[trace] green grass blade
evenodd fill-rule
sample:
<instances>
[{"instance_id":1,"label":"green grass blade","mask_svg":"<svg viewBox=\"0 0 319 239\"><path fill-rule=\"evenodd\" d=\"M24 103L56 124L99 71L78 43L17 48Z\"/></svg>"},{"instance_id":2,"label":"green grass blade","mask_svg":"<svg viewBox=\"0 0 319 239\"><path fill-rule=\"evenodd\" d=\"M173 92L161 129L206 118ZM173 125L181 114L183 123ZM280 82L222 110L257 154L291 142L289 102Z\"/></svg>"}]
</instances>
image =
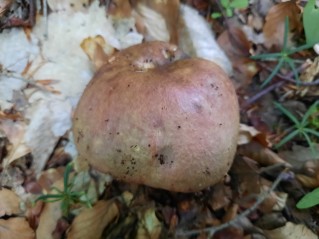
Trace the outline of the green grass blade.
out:
<instances>
[{"instance_id":1,"label":"green grass blade","mask_svg":"<svg viewBox=\"0 0 319 239\"><path fill-rule=\"evenodd\" d=\"M40 196L35 200L36 202L41 200L44 201L48 200L49 199L54 199L54 198L59 200L61 199L61 195L55 194L45 194L47 195L42 195Z\"/></svg>"},{"instance_id":2,"label":"green grass blade","mask_svg":"<svg viewBox=\"0 0 319 239\"><path fill-rule=\"evenodd\" d=\"M301 125L297 118L289 111L284 107L280 104L276 102L274 102L275 106L283 113L293 122L294 122L297 127Z\"/></svg>"},{"instance_id":3,"label":"green grass blade","mask_svg":"<svg viewBox=\"0 0 319 239\"><path fill-rule=\"evenodd\" d=\"M319 132L316 131L312 129L306 128L305 127L304 132L305 132L313 135L319 138Z\"/></svg>"},{"instance_id":4,"label":"green grass blade","mask_svg":"<svg viewBox=\"0 0 319 239\"><path fill-rule=\"evenodd\" d=\"M284 37L283 44L282 53L284 50L285 52L287 48L288 38L288 33L290 29L289 28L289 18L287 15L285 18L284 33Z\"/></svg>"},{"instance_id":5,"label":"green grass blade","mask_svg":"<svg viewBox=\"0 0 319 239\"><path fill-rule=\"evenodd\" d=\"M265 81L261 84L261 88L262 88L269 83L278 72L282 65L284 61L283 58L281 59L280 60L274 69Z\"/></svg>"},{"instance_id":6,"label":"green grass blade","mask_svg":"<svg viewBox=\"0 0 319 239\"><path fill-rule=\"evenodd\" d=\"M302 120L301 124L303 125L306 124L306 123L311 115L315 113L317 110L317 106L319 105L319 101L316 101L316 102L312 104L303 117Z\"/></svg>"},{"instance_id":7,"label":"green grass blade","mask_svg":"<svg viewBox=\"0 0 319 239\"><path fill-rule=\"evenodd\" d=\"M287 52L289 55L292 54L308 49L313 47L313 44L307 44L300 46L296 48L289 49Z\"/></svg>"},{"instance_id":8,"label":"green grass blade","mask_svg":"<svg viewBox=\"0 0 319 239\"><path fill-rule=\"evenodd\" d=\"M300 81L299 76L294 63L292 59L290 58L289 57L286 61L292 70L296 81L298 86L299 84L300 86Z\"/></svg>"},{"instance_id":9,"label":"green grass blade","mask_svg":"<svg viewBox=\"0 0 319 239\"><path fill-rule=\"evenodd\" d=\"M290 133L285 137L277 144L276 143L275 148L279 149L277 148L279 148L291 140L296 136L297 136L299 132L296 130Z\"/></svg>"},{"instance_id":10,"label":"green grass blade","mask_svg":"<svg viewBox=\"0 0 319 239\"><path fill-rule=\"evenodd\" d=\"M310 148L313 155L314 156L316 155L317 151L315 147L314 148L314 143L312 142L310 138L306 132L304 132L302 133L304 137L305 137L308 144Z\"/></svg>"},{"instance_id":11,"label":"green grass blade","mask_svg":"<svg viewBox=\"0 0 319 239\"><path fill-rule=\"evenodd\" d=\"M250 59L257 60L273 61L278 60L276 59L282 56L282 53L264 53L266 54L261 54L249 57L252 58ZM268 59L271 58L273 59Z\"/></svg>"},{"instance_id":12,"label":"green grass blade","mask_svg":"<svg viewBox=\"0 0 319 239\"><path fill-rule=\"evenodd\" d=\"M64 191L66 191L69 185L68 184L69 176L72 169L72 165L73 167L72 163L70 163L66 166L64 174Z\"/></svg>"}]
</instances>

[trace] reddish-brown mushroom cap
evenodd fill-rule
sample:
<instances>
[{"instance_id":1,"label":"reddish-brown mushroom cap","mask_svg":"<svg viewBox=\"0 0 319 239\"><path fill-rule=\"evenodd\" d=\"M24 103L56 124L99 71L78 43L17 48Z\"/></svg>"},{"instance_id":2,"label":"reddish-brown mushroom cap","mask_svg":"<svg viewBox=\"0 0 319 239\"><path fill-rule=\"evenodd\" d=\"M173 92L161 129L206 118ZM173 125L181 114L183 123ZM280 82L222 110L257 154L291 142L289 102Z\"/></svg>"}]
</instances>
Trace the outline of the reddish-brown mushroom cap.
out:
<instances>
[{"instance_id":1,"label":"reddish-brown mushroom cap","mask_svg":"<svg viewBox=\"0 0 319 239\"><path fill-rule=\"evenodd\" d=\"M109 173L117 179L128 182L137 183L173 191L188 192L198 191L219 182L230 168L236 149L239 121L239 112L237 98L233 85L221 68L209 61L196 58L180 59L182 55L174 46L163 42L150 42L128 48L110 57L100 69L87 87L79 103L74 115L74 135L80 158L87 161L95 168L103 172Z\"/></svg>"}]
</instances>

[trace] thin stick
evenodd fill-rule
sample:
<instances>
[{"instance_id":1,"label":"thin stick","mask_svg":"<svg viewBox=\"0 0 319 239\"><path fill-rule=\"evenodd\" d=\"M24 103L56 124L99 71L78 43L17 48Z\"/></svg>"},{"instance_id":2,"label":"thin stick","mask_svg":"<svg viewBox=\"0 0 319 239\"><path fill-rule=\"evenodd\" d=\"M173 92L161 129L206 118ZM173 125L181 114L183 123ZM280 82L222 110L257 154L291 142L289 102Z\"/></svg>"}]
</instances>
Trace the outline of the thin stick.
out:
<instances>
[{"instance_id":1,"label":"thin stick","mask_svg":"<svg viewBox=\"0 0 319 239\"><path fill-rule=\"evenodd\" d=\"M43 0L43 13L45 24L44 35L44 39L47 40L48 38L48 21L47 6L47 0Z\"/></svg>"},{"instance_id":2,"label":"thin stick","mask_svg":"<svg viewBox=\"0 0 319 239\"><path fill-rule=\"evenodd\" d=\"M319 79L314 80L316 81L308 82L299 82L295 80L292 79L291 76L284 75L279 73L277 73L276 76L277 76L281 79L288 82L293 83L300 86L315 86L319 85ZM261 65L268 71L271 72L272 70L272 69L264 64Z\"/></svg>"},{"instance_id":3,"label":"thin stick","mask_svg":"<svg viewBox=\"0 0 319 239\"><path fill-rule=\"evenodd\" d=\"M286 81L281 81L269 86L266 88L262 90L247 100L244 104L242 108L246 108L258 100L266 94L270 92L278 87L280 87L286 83L287 83L287 80L285 79L289 79L293 81L295 81L290 78L294 76L294 72L291 71L291 72L284 76L285 80ZM306 68L304 65L297 68L297 72L299 72ZM316 83L314 84L318 84L316 79ZM277 72L276 77L278 74ZM314 83L313 81L312 83Z\"/></svg>"},{"instance_id":4,"label":"thin stick","mask_svg":"<svg viewBox=\"0 0 319 239\"><path fill-rule=\"evenodd\" d=\"M287 169L284 169L278 176L268 191L266 192L261 193L252 207L247 209L240 214L235 218L227 222L215 227L210 227L202 229L185 231L177 231L176 234L178 236L192 236L200 234L205 232L209 234L207 238L210 238L218 231L222 230L231 226L235 226L240 220L246 217L258 208L258 207L275 189L281 181L283 179L286 177L286 173Z\"/></svg>"}]
</instances>

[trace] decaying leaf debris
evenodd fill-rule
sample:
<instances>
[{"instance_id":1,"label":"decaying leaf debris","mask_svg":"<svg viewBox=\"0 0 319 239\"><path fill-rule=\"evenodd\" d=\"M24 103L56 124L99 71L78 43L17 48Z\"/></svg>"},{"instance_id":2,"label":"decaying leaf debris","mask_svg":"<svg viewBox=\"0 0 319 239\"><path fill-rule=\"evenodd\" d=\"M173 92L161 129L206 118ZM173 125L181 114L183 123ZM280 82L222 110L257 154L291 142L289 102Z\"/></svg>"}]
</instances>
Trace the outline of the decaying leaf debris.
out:
<instances>
[{"instance_id":1,"label":"decaying leaf debris","mask_svg":"<svg viewBox=\"0 0 319 239\"><path fill-rule=\"evenodd\" d=\"M0 181L0 238L175 238L318 238L318 210L316 206L306 210L296 209L296 203L307 193L319 187L318 166L318 139L313 135L308 139L298 135L279 148L275 146L289 134L294 125L273 103L278 102L298 120L302 119L308 108L316 102L318 94L318 54L310 48L300 49L290 56L296 66L295 71L283 65L264 88L259 88L273 71L276 64L276 58L270 61L256 60L250 56L280 52L283 48L286 19L289 20L286 47L290 49L303 45L310 37L314 43L316 35L304 24L318 17L316 7L307 5L316 1L249 1L247 8L231 7L233 17L227 18L223 7L218 1L192 0L177 1L113 0L61 0L57 1L3 0L0 4L0 156L1 160ZM74 164L77 154L71 129L74 110L85 88L103 61L100 53L105 52L109 60L122 49L152 40L160 40L175 44L189 56L205 58L218 64L231 77L239 100L241 126L239 132L238 146L234 161L227 175L215 185L194 193L180 193L119 181L84 164ZM35 201L40 195L60 196L65 190L76 197L68 207L69 215L63 215L60 201L53 202ZM308 117L307 127L315 132L319 131L318 106ZM73 167L65 186L64 171L71 161ZM88 38L98 42L98 50L88 45ZM221 18L213 20L210 16L212 12L220 12ZM303 14L311 14L303 19Z\"/></svg>"}]
</instances>

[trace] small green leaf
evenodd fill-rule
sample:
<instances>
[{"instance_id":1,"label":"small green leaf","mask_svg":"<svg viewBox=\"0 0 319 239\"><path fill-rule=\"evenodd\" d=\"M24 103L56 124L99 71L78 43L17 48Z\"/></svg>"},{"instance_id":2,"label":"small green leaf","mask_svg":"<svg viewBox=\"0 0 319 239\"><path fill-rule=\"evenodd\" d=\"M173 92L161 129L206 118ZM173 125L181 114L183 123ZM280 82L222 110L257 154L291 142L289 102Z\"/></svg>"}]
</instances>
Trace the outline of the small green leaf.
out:
<instances>
[{"instance_id":1,"label":"small green leaf","mask_svg":"<svg viewBox=\"0 0 319 239\"><path fill-rule=\"evenodd\" d=\"M316 8L315 3L316 5L316 0L309 0L304 9L303 14L303 24L305 32L307 44L309 44L313 45L319 42L319 34L318 27L317 23L319 22L319 8Z\"/></svg>"},{"instance_id":2,"label":"small green leaf","mask_svg":"<svg viewBox=\"0 0 319 239\"><path fill-rule=\"evenodd\" d=\"M229 8L230 2L230 0L221 0L220 2L223 7L225 8Z\"/></svg>"},{"instance_id":3,"label":"small green leaf","mask_svg":"<svg viewBox=\"0 0 319 239\"><path fill-rule=\"evenodd\" d=\"M218 12L214 12L211 14L211 18L216 19L221 17L222 15L222 14Z\"/></svg>"},{"instance_id":4,"label":"small green leaf","mask_svg":"<svg viewBox=\"0 0 319 239\"><path fill-rule=\"evenodd\" d=\"M248 0L234 0L230 2L230 7L234 8L239 9L247 8L249 3Z\"/></svg>"},{"instance_id":5,"label":"small green leaf","mask_svg":"<svg viewBox=\"0 0 319 239\"><path fill-rule=\"evenodd\" d=\"M304 209L312 207L319 204L319 188L318 188L314 190L313 191L308 193L302 198L301 199L296 205L298 209Z\"/></svg>"},{"instance_id":6,"label":"small green leaf","mask_svg":"<svg viewBox=\"0 0 319 239\"><path fill-rule=\"evenodd\" d=\"M230 8L226 8L226 16L228 17L232 17L233 15L233 10Z\"/></svg>"}]
</instances>

